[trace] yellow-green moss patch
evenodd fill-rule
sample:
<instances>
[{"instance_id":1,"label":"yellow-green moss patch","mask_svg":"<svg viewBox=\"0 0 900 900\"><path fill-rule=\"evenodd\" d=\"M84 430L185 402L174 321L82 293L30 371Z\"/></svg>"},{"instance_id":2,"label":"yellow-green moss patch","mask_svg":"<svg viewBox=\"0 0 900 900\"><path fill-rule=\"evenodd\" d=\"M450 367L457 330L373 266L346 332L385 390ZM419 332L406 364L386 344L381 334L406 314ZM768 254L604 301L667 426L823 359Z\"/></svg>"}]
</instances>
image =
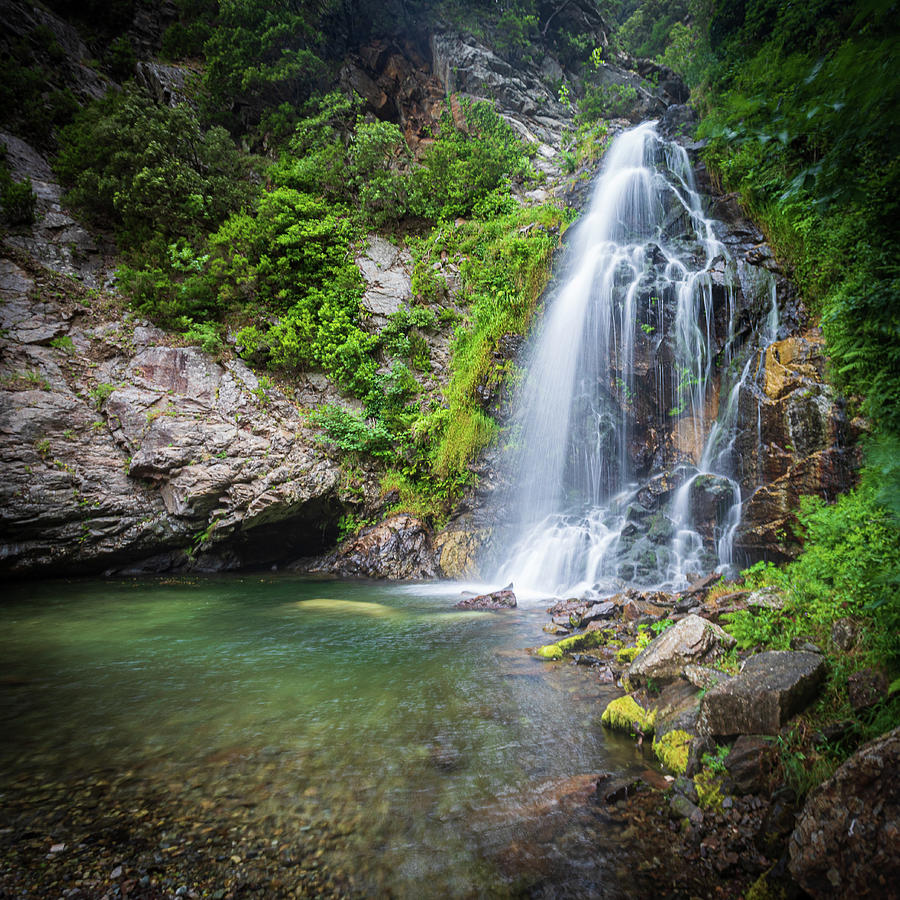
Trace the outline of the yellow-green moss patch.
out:
<instances>
[{"instance_id":1,"label":"yellow-green moss patch","mask_svg":"<svg viewBox=\"0 0 900 900\"><path fill-rule=\"evenodd\" d=\"M652 746L655 754L662 764L671 771L682 775L686 770L692 735L682 730L673 730L654 740Z\"/></svg>"},{"instance_id":2,"label":"yellow-green moss patch","mask_svg":"<svg viewBox=\"0 0 900 900\"><path fill-rule=\"evenodd\" d=\"M707 809L720 809L724 798L721 789L722 777L708 770L704 769L694 777L694 784L698 794L700 808Z\"/></svg>"},{"instance_id":3,"label":"yellow-green moss patch","mask_svg":"<svg viewBox=\"0 0 900 900\"><path fill-rule=\"evenodd\" d=\"M630 664L639 653L640 652L640 648L636 646L624 647L616 652L616 660L622 664Z\"/></svg>"},{"instance_id":4,"label":"yellow-green moss patch","mask_svg":"<svg viewBox=\"0 0 900 900\"><path fill-rule=\"evenodd\" d=\"M601 720L603 724L612 729L629 733L638 730L643 734L653 734L656 714L641 707L630 694L610 702L604 711Z\"/></svg>"},{"instance_id":5,"label":"yellow-green moss patch","mask_svg":"<svg viewBox=\"0 0 900 900\"><path fill-rule=\"evenodd\" d=\"M606 631L596 630L565 638L553 644L543 646L533 649L534 654L546 660L561 659L565 654L593 648L603 645L608 637Z\"/></svg>"}]
</instances>

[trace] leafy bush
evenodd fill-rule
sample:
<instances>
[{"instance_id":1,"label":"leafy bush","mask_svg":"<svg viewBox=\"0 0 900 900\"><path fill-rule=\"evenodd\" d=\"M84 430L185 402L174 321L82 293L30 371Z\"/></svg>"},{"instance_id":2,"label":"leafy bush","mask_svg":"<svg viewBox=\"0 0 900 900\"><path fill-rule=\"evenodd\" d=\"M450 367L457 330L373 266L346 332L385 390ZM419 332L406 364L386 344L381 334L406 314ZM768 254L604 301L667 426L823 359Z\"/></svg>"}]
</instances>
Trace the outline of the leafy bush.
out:
<instances>
[{"instance_id":1,"label":"leafy bush","mask_svg":"<svg viewBox=\"0 0 900 900\"><path fill-rule=\"evenodd\" d=\"M12 178L6 163L7 148L4 143L0 148L0 214L4 223L11 226L28 225L34 222L36 197L32 189L31 180L27 178L21 182L15 182Z\"/></svg>"},{"instance_id":2,"label":"leafy bush","mask_svg":"<svg viewBox=\"0 0 900 900\"><path fill-rule=\"evenodd\" d=\"M193 234L215 226L248 199L247 164L224 129L217 127L204 131L190 107L160 107L133 85L127 87L85 107L60 134L60 153L54 166L63 184L69 188L66 200L96 224L114 226L123 246L133 247L159 234L165 239Z\"/></svg>"}]
</instances>

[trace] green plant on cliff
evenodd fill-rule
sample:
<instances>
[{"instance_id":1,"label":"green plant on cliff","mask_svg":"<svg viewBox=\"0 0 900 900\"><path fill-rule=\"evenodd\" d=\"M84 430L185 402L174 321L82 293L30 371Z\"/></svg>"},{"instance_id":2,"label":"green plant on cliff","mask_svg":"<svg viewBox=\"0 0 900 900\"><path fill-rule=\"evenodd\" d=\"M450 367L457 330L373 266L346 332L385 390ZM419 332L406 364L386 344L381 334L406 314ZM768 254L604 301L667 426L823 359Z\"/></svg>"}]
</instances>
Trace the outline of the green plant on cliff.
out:
<instances>
[{"instance_id":1,"label":"green plant on cliff","mask_svg":"<svg viewBox=\"0 0 900 900\"><path fill-rule=\"evenodd\" d=\"M105 99L86 105L60 133L60 152L53 166L67 190L67 200L94 224L114 228L123 247L136 247L151 241L166 241L179 236L192 236L214 227L249 198L248 162L222 127L203 129L193 111L184 105L173 108L159 106L137 87L127 86L120 92L111 92Z\"/></svg>"}]
</instances>

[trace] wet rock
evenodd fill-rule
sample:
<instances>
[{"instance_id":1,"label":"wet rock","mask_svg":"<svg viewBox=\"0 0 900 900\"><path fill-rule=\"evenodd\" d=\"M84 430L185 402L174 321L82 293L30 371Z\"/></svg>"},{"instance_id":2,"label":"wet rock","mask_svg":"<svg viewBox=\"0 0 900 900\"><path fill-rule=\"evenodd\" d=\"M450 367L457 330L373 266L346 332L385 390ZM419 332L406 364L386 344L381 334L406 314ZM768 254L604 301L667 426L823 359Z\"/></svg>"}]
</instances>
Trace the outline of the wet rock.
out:
<instances>
[{"instance_id":1,"label":"wet rock","mask_svg":"<svg viewBox=\"0 0 900 900\"><path fill-rule=\"evenodd\" d=\"M843 404L825 380L826 361L821 334L811 330L772 343L765 352L762 371L754 383L741 391L739 402L741 419L758 424L739 430L734 451L742 458L742 487L746 497L734 545L752 560L764 557L778 562L793 557L801 546L794 532L794 514L801 495L814 494L830 501L853 485L860 460Z\"/></svg>"},{"instance_id":2,"label":"wet rock","mask_svg":"<svg viewBox=\"0 0 900 900\"><path fill-rule=\"evenodd\" d=\"M442 532L435 536L434 543L439 568L444 577L452 579L473 578L479 577L478 555L488 537L488 533L483 530L455 530Z\"/></svg>"},{"instance_id":3,"label":"wet rock","mask_svg":"<svg viewBox=\"0 0 900 900\"><path fill-rule=\"evenodd\" d=\"M687 818L693 825L700 826L703 822L703 814L701 810L684 795L679 793L674 793L670 800L670 807L671 815L676 818Z\"/></svg>"},{"instance_id":4,"label":"wet rock","mask_svg":"<svg viewBox=\"0 0 900 900\"><path fill-rule=\"evenodd\" d=\"M604 601L589 606L581 616L581 621L582 625L586 625L592 622L604 620L614 617L618 611L617 605L611 601Z\"/></svg>"},{"instance_id":5,"label":"wet rock","mask_svg":"<svg viewBox=\"0 0 900 900\"><path fill-rule=\"evenodd\" d=\"M730 675L718 669L692 664L690 664L684 667L684 676L691 684L700 689L707 690L730 679Z\"/></svg>"},{"instance_id":6,"label":"wet rock","mask_svg":"<svg viewBox=\"0 0 900 900\"><path fill-rule=\"evenodd\" d=\"M767 789L774 761L774 748L772 743L757 735L741 735L735 742L724 761L725 766L734 785L734 791L739 794L762 793Z\"/></svg>"},{"instance_id":7,"label":"wet rock","mask_svg":"<svg viewBox=\"0 0 900 900\"><path fill-rule=\"evenodd\" d=\"M494 610L515 608L517 604L516 597L511 587L470 598L466 598L454 604L454 608L461 609Z\"/></svg>"},{"instance_id":8,"label":"wet rock","mask_svg":"<svg viewBox=\"0 0 900 900\"><path fill-rule=\"evenodd\" d=\"M852 756L824 783L811 794L799 816L789 844L791 875L812 898L857 897L887 898L900 896L900 855L896 852L900 839L900 783L896 775L900 767L900 727L865 745Z\"/></svg>"},{"instance_id":9,"label":"wet rock","mask_svg":"<svg viewBox=\"0 0 900 900\"><path fill-rule=\"evenodd\" d=\"M789 787L783 787L772 793L771 802L763 818L754 840L756 847L771 858L782 857L786 848L786 842L794 828L797 809L797 799L795 791Z\"/></svg>"},{"instance_id":10,"label":"wet rock","mask_svg":"<svg viewBox=\"0 0 900 900\"><path fill-rule=\"evenodd\" d=\"M873 668L866 668L853 673L848 678L847 686L850 703L857 714L874 706L887 696L888 686L887 679L883 673Z\"/></svg>"},{"instance_id":11,"label":"wet rock","mask_svg":"<svg viewBox=\"0 0 900 900\"><path fill-rule=\"evenodd\" d=\"M705 734L721 736L745 734L776 734L790 717L801 710L814 698L825 675L825 663L823 657L814 653L787 651L770 651L748 658L738 675L706 693L701 704L700 727Z\"/></svg>"},{"instance_id":12,"label":"wet rock","mask_svg":"<svg viewBox=\"0 0 900 900\"><path fill-rule=\"evenodd\" d=\"M654 639L632 662L626 674L628 682L635 685L644 684L651 678L661 682L681 677L685 664L705 664L713 661L734 644L734 639L718 626L695 615L688 615Z\"/></svg>"},{"instance_id":13,"label":"wet rock","mask_svg":"<svg viewBox=\"0 0 900 900\"><path fill-rule=\"evenodd\" d=\"M436 577L437 570L431 532L425 523L407 514L398 514L362 531L358 536L342 543L334 552L323 557L308 568L309 572L327 572L349 577L365 577L403 580ZM483 598L478 597L460 602L472 604L461 608L480 608L474 602Z\"/></svg>"}]
</instances>

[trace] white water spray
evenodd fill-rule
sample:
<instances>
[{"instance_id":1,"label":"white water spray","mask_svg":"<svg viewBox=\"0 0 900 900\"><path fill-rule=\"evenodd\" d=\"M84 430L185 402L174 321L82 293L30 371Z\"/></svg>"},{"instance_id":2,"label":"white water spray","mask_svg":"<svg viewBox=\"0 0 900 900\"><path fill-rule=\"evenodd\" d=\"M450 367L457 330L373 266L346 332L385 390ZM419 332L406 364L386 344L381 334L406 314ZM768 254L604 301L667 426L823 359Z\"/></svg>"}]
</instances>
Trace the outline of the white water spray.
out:
<instances>
[{"instance_id":1,"label":"white water spray","mask_svg":"<svg viewBox=\"0 0 900 900\"><path fill-rule=\"evenodd\" d=\"M740 390L759 354L751 352L717 415L714 381L739 348L735 346L735 291L740 289L735 263L715 235L714 223L704 215L686 151L659 136L651 122L620 134L608 152L589 208L568 251L568 268L533 341L515 418L516 449L512 455L514 495L507 499L511 527L496 578L528 591L549 594L609 593L624 582L649 586L679 586L693 573L731 566L734 535L740 520L741 494L732 462ZM775 294L766 339L778 329Z\"/></svg>"}]
</instances>

